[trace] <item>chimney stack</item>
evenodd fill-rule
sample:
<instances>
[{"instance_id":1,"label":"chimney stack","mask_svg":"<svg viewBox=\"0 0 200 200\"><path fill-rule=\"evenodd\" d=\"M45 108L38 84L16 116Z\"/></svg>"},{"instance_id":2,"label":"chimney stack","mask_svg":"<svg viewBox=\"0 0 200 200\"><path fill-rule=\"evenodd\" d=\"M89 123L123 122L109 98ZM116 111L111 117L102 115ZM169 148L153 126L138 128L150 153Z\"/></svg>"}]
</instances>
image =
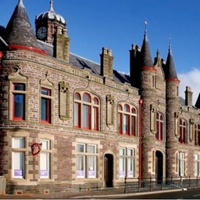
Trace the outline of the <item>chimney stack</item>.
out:
<instances>
[{"instance_id":1,"label":"chimney stack","mask_svg":"<svg viewBox=\"0 0 200 200\"><path fill-rule=\"evenodd\" d=\"M113 61L114 57L112 56L112 52L111 50L104 47L102 49L102 54L100 54L101 60L101 64L100 62L101 68L101 75L104 76L111 78L113 78Z\"/></svg>"},{"instance_id":2,"label":"chimney stack","mask_svg":"<svg viewBox=\"0 0 200 200\"><path fill-rule=\"evenodd\" d=\"M192 97L193 93L191 89L192 88L188 86L186 87L185 96L185 105L188 106L192 106Z\"/></svg>"}]
</instances>

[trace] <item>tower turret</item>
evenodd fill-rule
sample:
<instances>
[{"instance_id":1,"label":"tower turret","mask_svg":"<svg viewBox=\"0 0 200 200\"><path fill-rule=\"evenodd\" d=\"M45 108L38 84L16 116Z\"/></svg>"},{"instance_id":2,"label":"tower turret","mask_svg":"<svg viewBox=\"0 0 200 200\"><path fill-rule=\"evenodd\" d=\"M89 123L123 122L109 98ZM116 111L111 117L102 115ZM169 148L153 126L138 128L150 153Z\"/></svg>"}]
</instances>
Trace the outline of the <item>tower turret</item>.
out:
<instances>
[{"instance_id":1,"label":"tower turret","mask_svg":"<svg viewBox=\"0 0 200 200\"><path fill-rule=\"evenodd\" d=\"M22 0L19 0L17 5L9 21L5 31L5 41L7 42L10 49L24 49L29 50L36 51L40 53L45 53L45 52L41 50L36 39L36 38L27 14Z\"/></svg>"},{"instance_id":2,"label":"tower turret","mask_svg":"<svg viewBox=\"0 0 200 200\"><path fill-rule=\"evenodd\" d=\"M178 144L179 132L179 126L178 128L179 120L179 85L180 81L178 80L176 71L172 54L171 45L169 45L169 47L167 59L166 64L164 67L166 83L166 163L168 163L168 166L166 170L166 174L167 178L173 177L176 176L174 167L176 158L175 157Z\"/></svg>"},{"instance_id":3,"label":"tower turret","mask_svg":"<svg viewBox=\"0 0 200 200\"><path fill-rule=\"evenodd\" d=\"M40 40L41 40L50 44L53 44L54 42L55 34L59 31L67 33L66 26L66 20L59 14L58 14L54 11L53 4L53 0L50 0L50 5L49 10L42 13L36 16L35 22L36 30L36 37Z\"/></svg>"}]
</instances>

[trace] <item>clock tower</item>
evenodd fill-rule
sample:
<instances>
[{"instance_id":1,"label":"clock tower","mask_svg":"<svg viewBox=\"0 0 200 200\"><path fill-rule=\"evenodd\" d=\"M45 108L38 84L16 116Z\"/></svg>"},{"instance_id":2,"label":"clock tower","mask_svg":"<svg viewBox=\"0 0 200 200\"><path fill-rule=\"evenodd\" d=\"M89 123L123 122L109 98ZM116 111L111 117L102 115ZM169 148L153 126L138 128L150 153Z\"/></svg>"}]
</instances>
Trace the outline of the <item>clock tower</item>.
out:
<instances>
[{"instance_id":1,"label":"clock tower","mask_svg":"<svg viewBox=\"0 0 200 200\"><path fill-rule=\"evenodd\" d=\"M53 8L53 0L50 0L50 6L49 10L38 15L35 20L36 31L36 35L37 39L41 40L50 44L53 44L54 42L55 36L59 30L62 33L66 33L66 22L64 18L60 15L55 12Z\"/></svg>"}]
</instances>

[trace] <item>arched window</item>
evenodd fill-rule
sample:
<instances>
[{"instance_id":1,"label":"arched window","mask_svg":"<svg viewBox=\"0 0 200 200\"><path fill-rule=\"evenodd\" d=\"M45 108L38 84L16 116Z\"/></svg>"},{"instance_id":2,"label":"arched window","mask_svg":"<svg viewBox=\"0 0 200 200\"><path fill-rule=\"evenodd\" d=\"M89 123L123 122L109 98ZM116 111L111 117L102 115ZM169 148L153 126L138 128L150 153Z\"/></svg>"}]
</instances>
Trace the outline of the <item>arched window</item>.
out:
<instances>
[{"instance_id":1,"label":"arched window","mask_svg":"<svg viewBox=\"0 0 200 200\"><path fill-rule=\"evenodd\" d=\"M195 145L200 146L200 124L195 124Z\"/></svg>"},{"instance_id":2,"label":"arched window","mask_svg":"<svg viewBox=\"0 0 200 200\"><path fill-rule=\"evenodd\" d=\"M99 130L99 99L91 94L84 92L76 92L74 95L74 127L92 130Z\"/></svg>"},{"instance_id":3,"label":"arched window","mask_svg":"<svg viewBox=\"0 0 200 200\"><path fill-rule=\"evenodd\" d=\"M122 134L131 135L135 136L136 134L136 121L137 113L135 107L132 106L128 104L119 104L118 107L118 133Z\"/></svg>"},{"instance_id":4,"label":"arched window","mask_svg":"<svg viewBox=\"0 0 200 200\"><path fill-rule=\"evenodd\" d=\"M180 118L179 125L180 134L179 141L181 143L186 143L186 121L184 119Z\"/></svg>"},{"instance_id":5,"label":"arched window","mask_svg":"<svg viewBox=\"0 0 200 200\"><path fill-rule=\"evenodd\" d=\"M163 140L163 115L161 113L157 112L156 117L156 129L157 127L156 132L156 139L161 140Z\"/></svg>"}]
</instances>

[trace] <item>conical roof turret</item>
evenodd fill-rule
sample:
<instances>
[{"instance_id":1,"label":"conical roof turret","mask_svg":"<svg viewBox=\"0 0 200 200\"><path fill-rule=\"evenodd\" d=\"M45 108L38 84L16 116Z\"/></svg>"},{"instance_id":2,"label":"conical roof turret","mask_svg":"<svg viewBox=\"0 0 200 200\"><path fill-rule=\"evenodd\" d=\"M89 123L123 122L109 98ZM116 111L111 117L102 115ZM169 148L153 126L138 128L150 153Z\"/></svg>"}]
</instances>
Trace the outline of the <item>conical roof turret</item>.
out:
<instances>
[{"instance_id":1,"label":"conical roof turret","mask_svg":"<svg viewBox=\"0 0 200 200\"><path fill-rule=\"evenodd\" d=\"M35 50L41 53L42 52L44 53L40 48L39 46L33 30L29 19L27 14L22 0L18 0L18 3L10 19L6 28L6 32L5 39L8 44L10 48Z\"/></svg>"},{"instance_id":2,"label":"conical roof turret","mask_svg":"<svg viewBox=\"0 0 200 200\"><path fill-rule=\"evenodd\" d=\"M147 35L147 31L145 30L143 42L141 50L141 66L144 67L148 67L146 66L150 67L153 67L153 63L150 51L148 40Z\"/></svg>"},{"instance_id":3,"label":"conical roof turret","mask_svg":"<svg viewBox=\"0 0 200 200\"><path fill-rule=\"evenodd\" d=\"M167 81L167 79L174 80L172 79L177 80L178 80L178 79L175 67L173 58L172 54L171 45L169 45L169 47L167 59L165 69L165 75Z\"/></svg>"}]
</instances>

